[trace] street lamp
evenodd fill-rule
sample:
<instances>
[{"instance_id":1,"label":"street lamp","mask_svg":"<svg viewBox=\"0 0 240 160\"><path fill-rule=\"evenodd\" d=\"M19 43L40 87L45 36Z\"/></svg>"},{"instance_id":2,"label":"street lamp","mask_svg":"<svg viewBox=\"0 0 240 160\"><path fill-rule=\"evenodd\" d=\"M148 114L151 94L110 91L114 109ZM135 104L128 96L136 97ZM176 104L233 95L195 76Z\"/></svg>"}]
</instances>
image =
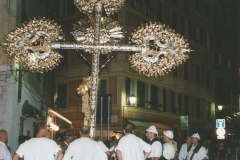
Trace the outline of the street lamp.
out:
<instances>
[{"instance_id":1,"label":"street lamp","mask_svg":"<svg viewBox=\"0 0 240 160\"><path fill-rule=\"evenodd\" d=\"M134 106L136 102L137 99L135 95L133 93L129 98L129 99L131 106Z\"/></svg>"},{"instance_id":2,"label":"street lamp","mask_svg":"<svg viewBox=\"0 0 240 160\"><path fill-rule=\"evenodd\" d=\"M223 107L222 105L218 105L218 110L221 111L222 111Z\"/></svg>"}]
</instances>

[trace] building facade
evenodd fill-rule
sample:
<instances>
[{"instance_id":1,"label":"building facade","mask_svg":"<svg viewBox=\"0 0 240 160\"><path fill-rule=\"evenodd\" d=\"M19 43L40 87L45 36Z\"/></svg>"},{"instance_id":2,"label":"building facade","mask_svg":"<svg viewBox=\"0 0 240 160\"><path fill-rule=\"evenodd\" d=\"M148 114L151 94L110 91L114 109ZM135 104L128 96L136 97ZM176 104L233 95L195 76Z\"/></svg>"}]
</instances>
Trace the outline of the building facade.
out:
<instances>
[{"instance_id":1,"label":"building facade","mask_svg":"<svg viewBox=\"0 0 240 160\"><path fill-rule=\"evenodd\" d=\"M151 22L160 22L169 26L188 39L192 51L188 60L171 72L162 77L154 78L150 78L140 75L131 69L128 60L128 56L133 53L126 52L112 53L106 56L100 56L100 64L104 64L107 59L111 57L111 61L101 73L99 78L100 80L99 94L111 94L111 115L110 132L119 131L127 121L135 124L137 133L143 137L145 129L149 125L153 124L157 126L160 133L165 129L170 129L174 131L175 135L175 140L185 139L186 135L197 131L204 135L212 135L213 127L215 120L215 85L214 78L215 74L214 67L214 48L213 44L215 31L214 30L214 21L213 2L205 1L181 1L175 0L169 1L159 0L151 1L131 0L126 2L123 8L112 18L117 20L123 26L126 33L125 38L121 43L128 43L128 38L133 31L142 24ZM80 126L84 124L84 117L81 106L81 97L76 93L76 89L81 82L83 77L89 74L90 65L78 55L84 55L91 63L91 56L87 53L71 51L61 51L67 57L63 60L64 65L55 69L55 84L56 88L54 101L61 99L61 105L54 106L57 111L72 121L77 131ZM64 15L59 15L57 19L60 23L64 31L70 32L73 24L73 20L76 16L75 12ZM137 98L137 102L134 107L130 106L128 98L133 93ZM106 123L102 127L102 136L107 136L108 127ZM184 125L181 128L181 115L184 120L188 119L188 131ZM151 109L146 109L145 106L147 102L151 104ZM100 136L100 125L97 126L97 136ZM64 122L58 122L67 129L69 126L64 125ZM71 36L66 36L68 41L72 40Z\"/></svg>"}]
</instances>

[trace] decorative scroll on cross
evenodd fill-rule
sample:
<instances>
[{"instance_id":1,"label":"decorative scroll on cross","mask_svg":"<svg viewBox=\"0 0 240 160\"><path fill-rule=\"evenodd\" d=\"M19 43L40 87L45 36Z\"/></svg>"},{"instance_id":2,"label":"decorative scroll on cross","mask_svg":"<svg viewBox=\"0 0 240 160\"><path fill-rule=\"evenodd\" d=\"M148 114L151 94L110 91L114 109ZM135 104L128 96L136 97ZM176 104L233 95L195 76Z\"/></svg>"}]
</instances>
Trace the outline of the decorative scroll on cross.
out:
<instances>
[{"instance_id":1,"label":"decorative scroll on cross","mask_svg":"<svg viewBox=\"0 0 240 160\"><path fill-rule=\"evenodd\" d=\"M99 66L99 54L107 54L113 51L126 51L135 52L135 54L130 55L129 59L132 69L148 77L156 77L164 75L186 60L190 51L187 41L173 30L163 24L157 23L151 23L141 26L131 34L129 45L120 44L121 40L124 36L122 31L122 27L116 21L112 21L109 16L121 8L124 3L124 0L74 0L74 4L78 7L81 12L86 13L89 17L89 23L82 20L73 26L75 31L71 32L77 42L59 42L63 39L61 27L52 21L44 19L35 19L27 23L22 24L22 26L9 33L2 44L3 50L8 56L21 64L31 71L43 73L56 67L59 63L62 57L56 50L63 49L68 49L83 50L92 55L92 68L90 77L85 77L85 81L83 83L87 82L89 83L80 85L77 91L82 95L83 105L85 108L85 118L89 119L90 131L90 136L93 137L95 136L97 97ZM108 17L102 17L102 13L103 5ZM94 16L92 16L93 8L94 10ZM88 90L90 90L90 97L88 94ZM83 88L85 84L87 87Z\"/></svg>"}]
</instances>

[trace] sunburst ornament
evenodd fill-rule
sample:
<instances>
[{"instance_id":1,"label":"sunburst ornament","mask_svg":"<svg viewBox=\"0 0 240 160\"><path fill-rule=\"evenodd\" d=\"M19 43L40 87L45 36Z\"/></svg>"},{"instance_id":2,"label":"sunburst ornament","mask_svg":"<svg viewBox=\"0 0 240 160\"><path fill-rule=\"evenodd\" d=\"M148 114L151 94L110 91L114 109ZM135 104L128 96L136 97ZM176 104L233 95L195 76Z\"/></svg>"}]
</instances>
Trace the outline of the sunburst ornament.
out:
<instances>
[{"instance_id":1,"label":"sunburst ornament","mask_svg":"<svg viewBox=\"0 0 240 160\"><path fill-rule=\"evenodd\" d=\"M27 23L23 23L22 25L11 32L7 35L6 34L5 40L2 44L3 50L6 55L24 66L31 71L43 73L45 71L51 70L56 67L59 63L62 56L55 51L51 50L51 41L56 41L63 40L62 29L53 21L48 20L44 18L42 19L34 19Z\"/></svg>"},{"instance_id":2,"label":"sunburst ornament","mask_svg":"<svg viewBox=\"0 0 240 160\"><path fill-rule=\"evenodd\" d=\"M148 77L152 77L163 76L164 74L169 72L188 58L189 58L188 54L185 54L190 52L189 45L185 39L181 35L177 34L173 30L166 26L159 23L151 23L144 26L139 27L137 31L133 31L135 32L131 34L130 43L139 45L143 48L141 53L137 53L130 55L129 59L132 69Z\"/></svg>"},{"instance_id":3,"label":"sunburst ornament","mask_svg":"<svg viewBox=\"0 0 240 160\"><path fill-rule=\"evenodd\" d=\"M125 0L74 0L74 3L79 10L84 13L89 15L90 16L92 15L94 6L95 4L99 3L103 4L105 11L108 16L112 15L112 14L120 9L124 4Z\"/></svg>"},{"instance_id":4,"label":"sunburst ornament","mask_svg":"<svg viewBox=\"0 0 240 160\"><path fill-rule=\"evenodd\" d=\"M117 21L113 21L110 19L102 16L101 21L100 38L99 43L100 45L109 44L115 44L119 43L124 36L123 35L122 28ZM95 22L94 21L92 18L89 18L89 21L81 20L77 23L79 24L74 24L74 31L70 33L74 36L74 38L77 42L85 44L89 44L93 45L94 43L94 27L93 27ZM112 51L110 50L100 50L102 54L106 54ZM96 51L89 49L86 48L85 51L88 52L92 53Z\"/></svg>"}]
</instances>

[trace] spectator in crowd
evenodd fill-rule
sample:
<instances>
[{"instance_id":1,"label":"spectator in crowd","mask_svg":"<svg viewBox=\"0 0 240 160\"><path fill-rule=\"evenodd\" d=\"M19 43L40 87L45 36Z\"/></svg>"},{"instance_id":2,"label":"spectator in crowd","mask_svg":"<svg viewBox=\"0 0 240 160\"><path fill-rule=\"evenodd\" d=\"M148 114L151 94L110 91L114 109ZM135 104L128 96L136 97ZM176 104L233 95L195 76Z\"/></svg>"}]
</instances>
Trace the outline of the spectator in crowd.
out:
<instances>
[{"instance_id":1,"label":"spectator in crowd","mask_svg":"<svg viewBox=\"0 0 240 160\"><path fill-rule=\"evenodd\" d=\"M61 149L62 149L63 154L65 154L66 151L69 145L73 140L74 138L73 137L73 133L71 132L66 133L63 137L63 142L59 142L61 143L59 144Z\"/></svg>"},{"instance_id":2,"label":"spectator in crowd","mask_svg":"<svg viewBox=\"0 0 240 160\"><path fill-rule=\"evenodd\" d=\"M19 160L19 158L24 158L24 160L54 160L54 155L58 156L57 157L57 160L61 160L63 156L63 155L60 148L56 143L56 142L52 140L45 137L47 133L47 129L46 124L42 122L39 122L35 124L34 129L34 133L35 137L30 139L31 140L26 141L20 145L15 154L13 157L13 160Z\"/></svg>"},{"instance_id":3,"label":"spectator in crowd","mask_svg":"<svg viewBox=\"0 0 240 160\"><path fill-rule=\"evenodd\" d=\"M0 160L11 160L12 158L9 150L7 146L8 138L8 134L6 130L0 129Z\"/></svg>"},{"instance_id":4,"label":"spectator in crowd","mask_svg":"<svg viewBox=\"0 0 240 160\"><path fill-rule=\"evenodd\" d=\"M177 149L176 142L175 142L171 139L173 139L173 132L169 130L167 130L163 132L163 140L165 143L163 145L163 159L168 159L166 160L173 159L174 159Z\"/></svg>"},{"instance_id":5,"label":"spectator in crowd","mask_svg":"<svg viewBox=\"0 0 240 160\"><path fill-rule=\"evenodd\" d=\"M80 129L80 137L82 138L79 138L70 143L66 152L63 158L63 160L107 160L107 156L101 148L97 142L89 138L90 130L91 129L87 126L82 126Z\"/></svg>"},{"instance_id":6,"label":"spectator in crowd","mask_svg":"<svg viewBox=\"0 0 240 160\"><path fill-rule=\"evenodd\" d=\"M228 160L228 157L227 150L223 141L220 141L218 144L218 146L215 150L213 154L214 158L214 160Z\"/></svg>"},{"instance_id":7,"label":"spectator in crowd","mask_svg":"<svg viewBox=\"0 0 240 160\"><path fill-rule=\"evenodd\" d=\"M125 126L124 124L123 131L124 135L120 140L116 148L116 153L118 160L145 160L150 154L151 150L151 146L138 137L137 137L133 134L134 130L134 126L132 124L128 123Z\"/></svg>"},{"instance_id":8,"label":"spectator in crowd","mask_svg":"<svg viewBox=\"0 0 240 160\"><path fill-rule=\"evenodd\" d=\"M146 131L146 136L149 141L150 146L151 144L152 150L148 158L148 160L159 160L162 154L162 145L160 139L159 140L157 136L158 134L157 130L155 126L149 126L147 130Z\"/></svg>"},{"instance_id":9,"label":"spectator in crowd","mask_svg":"<svg viewBox=\"0 0 240 160\"><path fill-rule=\"evenodd\" d=\"M200 139L200 137L198 133L195 133L191 136L192 144L193 145L188 153L187 159L190 160L206 160L207 155L206 154L206 149L199 143Z\"/></svg>"},{"instance_id":10,"label":"spectator in crowd","mask_svg":"<svg viewBox=\"0 0 240 160\"><path fill-rule=\"evenodd\" d=\"M187 136L186 139L186 143L183 144L181 148L179 154L179 158L178 156L179 160L186 160L187 159L187 155L190 150L192 146L191 140L191 136Z\"/></svg>"}]
</instances>

